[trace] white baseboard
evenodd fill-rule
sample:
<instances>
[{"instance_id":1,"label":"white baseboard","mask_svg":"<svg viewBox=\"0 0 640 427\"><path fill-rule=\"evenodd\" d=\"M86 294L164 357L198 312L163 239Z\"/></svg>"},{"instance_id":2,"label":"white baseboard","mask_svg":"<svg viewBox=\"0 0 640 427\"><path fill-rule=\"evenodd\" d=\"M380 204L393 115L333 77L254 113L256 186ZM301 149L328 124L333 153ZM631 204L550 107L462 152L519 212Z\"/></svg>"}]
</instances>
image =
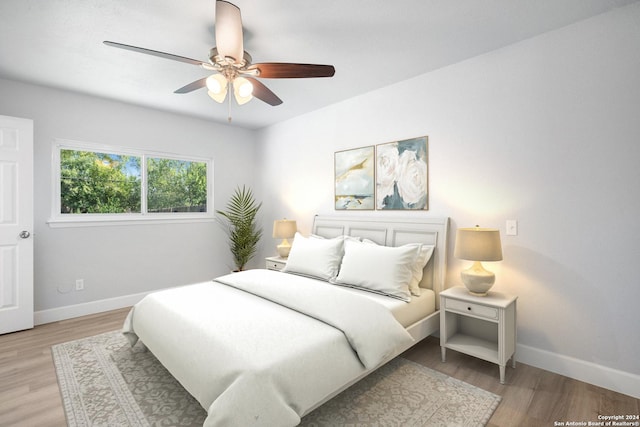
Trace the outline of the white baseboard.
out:
<instances>
[{"instance_id":1,"label":"white baseboard","mask_svg":"<svg viewBox=\"0 0 640 427\"><path fill-rule=\"evenodd\" d=\"M640 399L640 376L600 365L595 363L559 354L520 344L518 344L516 351L516 360L523 363L591 384L611 390Z\"/></svg>"},{"instance_id":2,"label":"white baseboard","mask_svg":"<svg viewBox=\"0 0 640 427\"><path fill-rule=\"evenodd\" d=\"M633 374L599 365L595 363L566 356L529 346L517 344L516 360L529 365L624 394L640 399L640 375ZM51 309L34 312L34 323L38 325L131 306L137 303L150 292L140 293Z\"/></svg>"},{"instance_id":3,"label":"white baseboard","mask_svg":"<svg viewBox=\"0 0 640 427\"><path fill-rule=\"evenodd\" d=\"M37 325L89 315L131 306L137 303L150 292L145 292L136 294L128 295L95 301L38 311L34 312L34 324Z\"/></svg>"}]
</instances>

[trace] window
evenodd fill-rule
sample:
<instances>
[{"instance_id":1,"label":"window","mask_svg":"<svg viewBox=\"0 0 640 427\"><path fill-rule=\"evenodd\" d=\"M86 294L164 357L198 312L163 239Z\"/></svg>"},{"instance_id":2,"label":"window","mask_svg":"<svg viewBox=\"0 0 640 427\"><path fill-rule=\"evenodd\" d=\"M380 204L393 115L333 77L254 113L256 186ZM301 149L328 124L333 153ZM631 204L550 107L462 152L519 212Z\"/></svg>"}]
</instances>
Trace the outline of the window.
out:
<instances>
[{"instance_id":1,"label":"window","mask_svg":"<svg viewBox=\"0 0 640 427\"><path fill-rule=\"evenodd\" d=\"M148 212L206 212L207 204L207 163L201 162L163 158L147 158L147 200Z\"/></svg>"},{"instance_id":2,"label":"window","mask_svg":"<svg viewBox=\"0 0 640 427\"><path fill-rule=\"evenodd\" d=\"M104 214L127 213L141 213L141 158L137 157L89 151L81 151L69 149L60 149L60 214L86 214L99 213Z\"/></svg>"},{"instance_id":3,"label":"window","mask_svg":"<svg viewBox=\"0 0 640 427\"><path fill-rule=\"evenodd\" d=\"M143 220L189 220L211 218L213 212L208 202L211 198L212 160L191 158L173 155L122 149L63 141L58 141L54 154L54 203L51 224L68 223L97 223L110 221Z\"/></svg>"}]
</instances>

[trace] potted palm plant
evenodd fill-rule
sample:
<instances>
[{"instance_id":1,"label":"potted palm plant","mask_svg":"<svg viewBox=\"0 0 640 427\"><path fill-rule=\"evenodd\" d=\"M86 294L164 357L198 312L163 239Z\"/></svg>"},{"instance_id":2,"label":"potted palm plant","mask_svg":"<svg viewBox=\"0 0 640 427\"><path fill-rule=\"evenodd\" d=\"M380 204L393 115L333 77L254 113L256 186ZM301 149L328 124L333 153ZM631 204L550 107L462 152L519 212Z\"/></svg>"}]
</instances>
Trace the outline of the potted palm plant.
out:
<instances>
[{"instance_id":1,"label":"potted palm plant","mask_svg":"<svg viewBox=\"0 0 640 427\"><path fill-rule=\"evenodd\" d=\"M255 199L252 191L243 185L242 188L238 186L226 206L226 210L215 210L219 217L219 221L222 225L229 239L229 246L234 260L236 271L242 271L246 265L255 254L257 250L257 246L262 235L262 229L258 226L257 219L257 215L262 203L258 203Z\"/></svg>"}]
</instances>

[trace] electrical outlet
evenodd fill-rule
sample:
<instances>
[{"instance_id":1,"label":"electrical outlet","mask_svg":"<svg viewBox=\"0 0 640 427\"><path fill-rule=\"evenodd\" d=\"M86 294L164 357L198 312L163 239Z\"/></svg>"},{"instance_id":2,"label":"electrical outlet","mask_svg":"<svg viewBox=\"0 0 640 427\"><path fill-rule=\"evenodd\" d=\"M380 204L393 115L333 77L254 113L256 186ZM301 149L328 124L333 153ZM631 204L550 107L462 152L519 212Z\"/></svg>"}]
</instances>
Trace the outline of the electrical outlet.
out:
<instances>
[{"instance_id":1,"label":"electrical outlet","mask_svg":"<svg viewBox=\"0 0 640 427\"><path fill-rule=\"evenodd\" d=\"M76 279L75 286L75 288L77 291L84 290L84 280L82 279Z\"/></svg>"}]
</instances>

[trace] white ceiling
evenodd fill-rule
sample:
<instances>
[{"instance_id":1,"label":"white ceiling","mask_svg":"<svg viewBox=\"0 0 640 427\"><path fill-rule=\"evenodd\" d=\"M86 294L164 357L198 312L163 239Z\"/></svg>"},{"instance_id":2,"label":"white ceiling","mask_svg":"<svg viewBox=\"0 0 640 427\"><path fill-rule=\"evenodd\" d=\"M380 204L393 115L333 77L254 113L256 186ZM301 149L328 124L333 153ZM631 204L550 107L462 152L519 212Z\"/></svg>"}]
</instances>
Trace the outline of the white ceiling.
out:
<instances>
[{"instance_id":1,"label":"white ceiling","mask_svg":"<svg viewBox=\"0 0 640 427\"><path fill-rule=\"evenodd\" d=\"M267 79L261 80L285 102L274 108L256 99L243 106L231 105L232 125L257 129L481 54L640 0L325 0L321 1L267 0L232 0L242 11L245 46L255 62L287 62L331 64L337 69L334 78L310 79ZM185 95L173 94L174 90L207 75L206 71L196 66L105 46L101 41L109 40L207 61L209 49L215 45L213 25L215 0L0 0L0 77L74 91L226 123L228 106L215 103L202 89Z\"/></svg>"}]
</instances>

